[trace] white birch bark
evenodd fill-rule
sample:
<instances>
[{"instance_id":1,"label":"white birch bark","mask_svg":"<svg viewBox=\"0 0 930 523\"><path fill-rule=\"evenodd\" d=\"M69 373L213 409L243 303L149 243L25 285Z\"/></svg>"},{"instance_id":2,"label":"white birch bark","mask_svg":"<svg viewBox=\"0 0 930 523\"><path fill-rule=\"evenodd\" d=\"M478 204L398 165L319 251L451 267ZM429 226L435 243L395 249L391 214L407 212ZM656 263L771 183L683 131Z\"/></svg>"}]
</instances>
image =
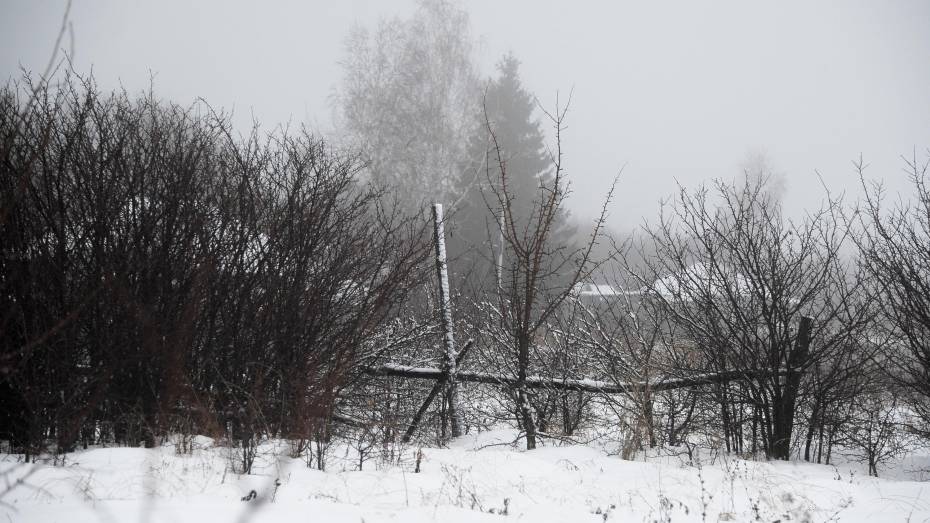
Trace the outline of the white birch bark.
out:
<instances>
[{"instance_id":1,"label":"white birch bark","mask_svg":"<svg viewBox=\"0 0 930 523\"><path fill-rule=\"evenodd\" d=\"M448 377L446 384L446 400L451 428L452 437L462 436L461 431L462 424L457 403L456 370L456 355L454 339L454 325L452 319L452 310L444 235L443 208L441 203L433 203L433 209L436 256L436 265L439 283L441 318L444 334L444 342L445 350L443 366Z\"/></svg>"}]
</instances>

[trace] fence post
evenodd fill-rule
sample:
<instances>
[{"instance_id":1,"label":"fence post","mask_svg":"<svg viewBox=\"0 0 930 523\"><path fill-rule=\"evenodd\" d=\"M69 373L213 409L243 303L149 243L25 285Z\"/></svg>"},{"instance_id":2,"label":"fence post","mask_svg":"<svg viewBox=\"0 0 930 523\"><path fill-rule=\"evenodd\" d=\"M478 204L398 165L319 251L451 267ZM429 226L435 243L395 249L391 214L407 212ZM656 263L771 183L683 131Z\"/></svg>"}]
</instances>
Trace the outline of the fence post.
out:
<instances>
[{"instance_id":1,"label":"fence post","mask_svg":"<svg viewBox=\"0 0 930 523\"><path fill-rule=\"evenodd\" d=\"M462 424L457 403L456 366L456 356L454 340L454 325L452 319L452 311L444 235L443 210L442 204L434 202L433 208L435 248L436 252L436 266L439 283L441 318L444 334L444 345L445 349L443 369L447 376L445 391L446 402L448 409L452 437L462 436L461 429Z\"/></svg>"}]
</instances>

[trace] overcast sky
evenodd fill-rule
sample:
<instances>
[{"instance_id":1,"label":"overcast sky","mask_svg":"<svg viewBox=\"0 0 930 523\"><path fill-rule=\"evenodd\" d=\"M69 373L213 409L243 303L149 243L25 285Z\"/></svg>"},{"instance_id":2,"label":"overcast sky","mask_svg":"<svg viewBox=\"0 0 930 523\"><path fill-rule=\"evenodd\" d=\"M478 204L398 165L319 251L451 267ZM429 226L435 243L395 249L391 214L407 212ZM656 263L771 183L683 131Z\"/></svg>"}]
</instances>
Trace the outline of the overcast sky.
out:
<instances>
[{"instance_id":1,"label":"overcast sky","mask_svg":"<svg viewBox=\"0 0 930 523\"><path fill-rule=\"evenodd\" d=\"M482 40L477 58L488 75L501 54L511 50L523 63L524 82L544 103L553 104L557 92L575 91L564 145L567 166L575 191L569 205L578 216L591 216L611 179L622 166L626 166L612 211L612 225L626 229L656 215L659 199L674 192L676 179L689 187L716 176L734 177L749 157L763 153L786 181L785 202L793 213L817 204L823 195L815 170L833 191L856 191L858 182L851 162L861 154L872 165L868 173L896 190L905 187L900 155L926 155L930 142L930 1L756 2L563 2L474 0L466 3L474 34ZM201 96L216 106L234 108L242 122L254 116L267 125L306 121L323 133L331 127L330 93L339 81L343 39L354 23L372 26L380 17L413 12L414 1L171 1L75 0L72 13L76 70L87 72L91 66L101 87L124 86L132 92L147 87L151 71L159 95L186 104ZM0 0L0 79L16 78L20 67L41 72L50 56L65 2L48 0Z\"/></svg>"}]
</instances>

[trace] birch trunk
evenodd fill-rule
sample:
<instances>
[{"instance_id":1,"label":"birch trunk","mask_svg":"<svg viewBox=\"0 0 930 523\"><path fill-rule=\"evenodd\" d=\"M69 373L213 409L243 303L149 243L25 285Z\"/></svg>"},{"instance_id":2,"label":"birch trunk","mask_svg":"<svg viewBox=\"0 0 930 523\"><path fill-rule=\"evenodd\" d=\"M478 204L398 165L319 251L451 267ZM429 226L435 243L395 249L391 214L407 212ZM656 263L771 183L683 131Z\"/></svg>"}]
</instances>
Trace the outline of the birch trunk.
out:
<instances>
[{"instance_id":1,"label":"birch trunk","mask_svg":"<svg viewBox=\"0 0 930 523\"><path fill-rule=\"evenodd\" d=\"M454 438L462 435L460 414L457 403L456 366L456 356L454 340L454 327L452 319L452 311L444 235L443 208L441 203L434 203L433 209L436 255L436 265L439 282L441 320L444 333L444 345L445 349L443 369L447 376L445 391L445 397L448 408L448 416L451 427L451 436Z\"/></svg>"}]
</instances>

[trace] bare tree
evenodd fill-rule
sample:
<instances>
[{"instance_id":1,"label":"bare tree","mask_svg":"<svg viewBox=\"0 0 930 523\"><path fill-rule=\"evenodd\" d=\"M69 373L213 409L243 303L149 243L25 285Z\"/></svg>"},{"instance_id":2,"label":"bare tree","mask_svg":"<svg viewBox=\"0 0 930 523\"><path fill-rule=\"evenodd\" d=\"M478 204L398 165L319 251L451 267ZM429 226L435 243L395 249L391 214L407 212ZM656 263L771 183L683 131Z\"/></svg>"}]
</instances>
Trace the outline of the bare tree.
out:
<instances>
[{"instance_id":1,"label":"bare tree","mask_svg":"<svg viewBox=\"0 0 930 523\"><path fill-rule=\"evenodd\" d=\"M856 404L852 406L850 419L836 438L852 450L861 452L857 457L867 462L869 476L878 477L878 466L903 453L905 431L901 429L901 412L898 407L897 398L893 391L870 390L863 393L857 399Z\"/></svg>"},{"instance_id":2,"label":"bare tree","mask_svg":"<svg viewBox=\"0 0 930 523\"><path fill-rule=\"evenodd\" d=\"M490 193L487 198L492 215L502 216L504 251L500 285L496 298L483 304L482 309L485 313L484 338L502 358L499 362L517 377L512 391L519 422L525 432L527 450L537 446L537 422L526 381L535 361L539 361L540 346L553 316L569 295L574 285L588 276L595 267L591 254L594 244L598 241L606 213L606 201L586 246L574 248L554 241L555 225L568 191L568 187L562 162L561 135L568 106L561 107L557 105L555 113L546 113L554 129L555 147L551 154L552 176L550 180L540 179L535 198L526 213L522 212L512 191L507 162L507 152L498 141L491 120L485 122L492 142L493 170L488 167ZM610 201L612 187L605 200ZM490 178L494 172L500 179Z\"/></svg>"},{"instance_id":3,"label":"bare tree","mask_svg":"<svg viewBox=\"0 0 930 523\"><path fill-rule=\"evenodd\" d=\"M721 383L713 390L720 407L720 419L727 449L740 449L745 407L750 407L754 427L758 427L767 456L788 460L798 403L807 395L809 381L802 376L818 362L830 361L861 333L870 313L859 280L840 253L849 233L841 217L839 201L828 199L824 207L797 222L784 217L780 203L765 190L765 180L748 177L741 183L716 182L711 189L702 188L692 194L682 188L675 206L665 209L658 224L645 227L644 249L655 253L639 276L651 299L659 300L673 318L676 329L687 337L696 367L688 370L738 371L746 374L738 383Z\"/></svg>"},{"instance_id":4,"label":"bare tree","mask_svg":"<svg viewBox=\"0 0 930 523\"><path fill-rule=\"evenodd\" d=\"M397 187L408 205L418 206L428 201L441 201L451 193L458 167L463 163L468 134L473 116L479 110L480 93L467 12L449 0L421 0L412 18L383 20L375 31L357 26L346 40L346 55L342 63L344 79L336 94L337 115L347 142L361 152L368 165L367 173L376 184Z\"/></svg>"},{"instance_id":5,"label":"bare tree","mask_svg":"<svg viewBox=\"0 0 930 523\"><path fill-rule=\"evenodd\" d=\"M914 192L886 207L882 186L865 182L864 172L865 166L860 158L857 165L866 195L861 214L864 225L864 235L860 244L864 264L876 288L880 300L884 330L888 340L883 362L890 378L903 389L902 399L915 411L920 422L914 427L930 437L930 187L928 183L928 170L930 166L930 151L927 159L922 162L915 155L904 162Z\"/></svg>"},{"instance_id":6,"label":"bare tree","mask_svg":"<svg viewBox=\"0 0 930 523\"><path fill-rule=\"evenodd\" d=\"M615 246L615 257L629 268L600 274L600 278L611 283L589 286L591 290L572 294L571 320L565 330L573 335L580 351L592 360L588 375L617 385L635 383L644 384L640 387L629 387L620 394L603 395L602 400L623 418L629 417L630 438L624 448L625 458L644 445L656 446L661 438L675 445L691 417L681 411L688 402L679 391L655 392L652 385L672 377L681 376L680 370L689 366L682 359L688 357L674 337L678 334L672 327L671 317L662 306L643 292L637 278L631 278L626 245ZM685 390L684 396L694 396L693 391ZM664 425L666 429L663 437L660 429ZM658 411L657 404L661 404L664 408ZM659 418L666 415L664 423Z\"/></svg>"}]
</instances>

